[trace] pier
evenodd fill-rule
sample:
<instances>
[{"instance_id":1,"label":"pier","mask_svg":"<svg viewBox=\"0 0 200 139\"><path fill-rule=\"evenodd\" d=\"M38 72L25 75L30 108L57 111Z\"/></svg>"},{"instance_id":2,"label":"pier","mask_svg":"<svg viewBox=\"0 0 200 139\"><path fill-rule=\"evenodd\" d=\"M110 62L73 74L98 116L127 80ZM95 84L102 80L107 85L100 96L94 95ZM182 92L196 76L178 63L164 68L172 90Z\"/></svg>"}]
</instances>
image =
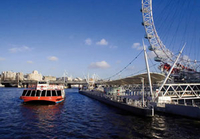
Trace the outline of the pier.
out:
<instances>
[{"instance_id":1,"label":"pier","mask_svg":"<svg viewBox=\"0 0 200 139\"><path fill-rule=\"evenodd\" d=\"M94 91L93 92L89 91L79 91L80 94L85 95L89 97L97 100L104 103L115 107L131 113L135 115L146 117L153 117L154 115L154 109L153 107L147 108L149 107L142 107L142 103L138 102L139 103L126 103L126 97L120 96L116 96L104 94L100 92Z\"/></svg>"}]
</instances>

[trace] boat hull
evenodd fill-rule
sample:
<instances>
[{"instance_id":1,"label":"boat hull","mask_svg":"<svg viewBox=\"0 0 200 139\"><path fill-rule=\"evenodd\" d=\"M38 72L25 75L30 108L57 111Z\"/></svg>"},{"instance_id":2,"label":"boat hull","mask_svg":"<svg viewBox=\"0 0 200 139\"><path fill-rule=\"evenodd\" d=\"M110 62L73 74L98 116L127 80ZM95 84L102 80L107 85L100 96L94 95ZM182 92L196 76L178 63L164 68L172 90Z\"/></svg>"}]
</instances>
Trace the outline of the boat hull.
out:
<instances>
[{"instance_id":1,"label":"boat hull","mask_svg":"<svg viewBox=\"0 0 200 139\"><path fill-rule=\"evenodd\" d=\"M51 102L55 103L59 103L63 101L65 99L61 97L63 96L54 96L46 97L48 96L42 97L36 97L26 96L22 96L19 98L25 101L23 102L27 102L42 101Z\"/></svg>"}]
</instances>

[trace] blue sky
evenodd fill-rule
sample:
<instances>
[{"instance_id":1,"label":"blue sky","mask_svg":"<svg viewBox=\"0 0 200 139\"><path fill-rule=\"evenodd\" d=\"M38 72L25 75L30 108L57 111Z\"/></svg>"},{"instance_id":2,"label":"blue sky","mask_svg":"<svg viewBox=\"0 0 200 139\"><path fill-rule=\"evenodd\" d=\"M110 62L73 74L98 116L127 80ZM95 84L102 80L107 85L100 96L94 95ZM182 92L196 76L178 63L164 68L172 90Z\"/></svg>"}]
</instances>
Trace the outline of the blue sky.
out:
<instances>
[{"instance_id":1,"label":"blue sky","mask_svg":"<svg viewBox=\"0 0 200 139\"><path fill-rule=\"evenodd\" d=\"M64 70L74 77L83 77L83 75L88 73L92 74L95 73L101 77L99 78L106 78L116 73L129 63L140 51L140 47L133 48L133 44L140 46L145 33L142 24L141 26L142 16L140 11L141 7L141 0L8 0L6 1L1 1L0 10L0 72L11 70L17 72L31 73L33 70L37 70L44 75L51 75L59 77L63 75ZM122 76L130 75L145 67L142 54L128 69L124 72ZM148 45L147 41L144 42Z\"/></svg>"}]
</instances>

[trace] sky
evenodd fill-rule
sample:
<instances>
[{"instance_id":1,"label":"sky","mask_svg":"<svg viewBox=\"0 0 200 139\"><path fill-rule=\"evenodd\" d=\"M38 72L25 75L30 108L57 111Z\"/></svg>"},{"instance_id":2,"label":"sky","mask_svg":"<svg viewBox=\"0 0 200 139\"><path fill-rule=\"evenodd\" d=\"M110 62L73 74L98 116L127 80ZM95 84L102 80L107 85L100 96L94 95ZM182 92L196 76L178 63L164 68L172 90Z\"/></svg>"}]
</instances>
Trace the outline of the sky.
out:
<instances>
[{"instance_id":1,"label":"sky","mask_svg":"<svg viewBox=\"0 0 200 139\"><path fill-rule=\"evenodd\" d=\"M0 5L0 72L7 71L30 73L34 70L38 70L43 75L49 75L59 77L63 76L64 70L66 72L74 77L83 77L89 73L90 75L95 73L101 78L108 78L118 72L122 69L141 52L142 46L142 40L145 34L144 27L140 24L142 23L141 4L141 0L7 0L3 0ZM120 76L127 76L145 68L143 52ZM146 39L144 44L149 45Z\"/></svg>"}]
</instances>

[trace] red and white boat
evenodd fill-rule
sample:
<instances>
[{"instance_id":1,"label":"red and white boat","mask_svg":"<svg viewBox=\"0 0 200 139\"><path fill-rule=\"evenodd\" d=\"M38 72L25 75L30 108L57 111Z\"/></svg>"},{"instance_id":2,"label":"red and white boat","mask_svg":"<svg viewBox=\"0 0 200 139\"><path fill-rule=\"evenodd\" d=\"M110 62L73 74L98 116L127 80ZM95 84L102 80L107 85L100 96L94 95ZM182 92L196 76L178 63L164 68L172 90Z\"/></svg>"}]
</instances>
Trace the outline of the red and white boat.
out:
<instances>
[{"instance_id":1,"label":"red and white boat","mask_svg":"<svg viewBox=\"0 0 200 139\"><path fill-rule=\"evenodd\" d=\"M36 85L32 85L28 88L24 90L20 99L24 100L24 102L34 102L34 101L49 102L58 103L63 101L65 97L64 85L49 85L49 82L47 81L38 81Z\"/></svg>"}]
</instances>

